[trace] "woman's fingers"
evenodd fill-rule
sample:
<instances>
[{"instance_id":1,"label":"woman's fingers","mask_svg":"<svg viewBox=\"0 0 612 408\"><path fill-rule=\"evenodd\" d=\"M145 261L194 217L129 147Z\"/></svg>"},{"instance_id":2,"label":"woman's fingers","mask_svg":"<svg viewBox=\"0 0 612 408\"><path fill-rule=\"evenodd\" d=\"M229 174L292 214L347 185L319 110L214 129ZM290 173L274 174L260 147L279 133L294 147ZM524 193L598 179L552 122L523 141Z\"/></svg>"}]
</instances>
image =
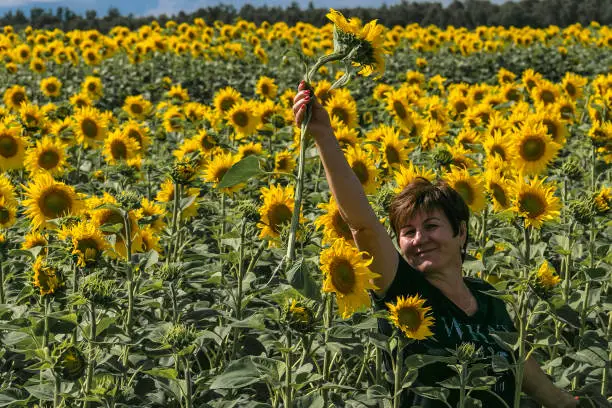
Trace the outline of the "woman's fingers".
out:
<instances>
[{"instance_id":1,"label":"woman's fingers","mask_svg":"<svg viewBox=\"0 0 612 408\"><path fill-rule=\"evenodd\" d=\"M310 94L309 90L305 89L300 91L299 91L294 98L294 103L296 103L300 100L306 97L309 97L310 95Z\"/></svg>"}]
</instances>

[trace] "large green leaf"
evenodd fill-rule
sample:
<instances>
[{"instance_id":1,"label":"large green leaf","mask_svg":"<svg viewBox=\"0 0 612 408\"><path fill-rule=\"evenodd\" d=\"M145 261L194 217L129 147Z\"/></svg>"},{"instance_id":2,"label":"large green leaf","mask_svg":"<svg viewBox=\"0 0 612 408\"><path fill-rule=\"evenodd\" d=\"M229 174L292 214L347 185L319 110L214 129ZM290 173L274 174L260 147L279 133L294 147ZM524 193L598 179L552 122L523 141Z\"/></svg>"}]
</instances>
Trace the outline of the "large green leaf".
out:
<instances>
[{"instance_id":1,"label":"large green leaf","mask_svg":"<svg viewBox=\"0 0 612 408\"><path fill-rule=\"evenodd\" d=\"M224 389L241 388L257 382L260 380L260 374L256 366L253 362L250 357L244 357L231 363L222 374L216 376L210 386L210 389Z\"/></svg>"},{"instance_id":2,"label":"large green leaf","mask_svg":"<svg viewBox=\"0 0 612 408\"><path fill-rule=\"evenodd\" d=\"M311 276L303 258L299 258L290 268L287 273L287 279L291 285L303 295L306 297L319 301L321 298L320 293L321 291L319 286Z\"/></svg>"},{"instance_id":3,"label":"large green leaf","mask_svg":"<svg viewBox=\"0 0 612 408\"><path fill-rule=\"evenodd\" d=\"M231 167L224 175L218 185L218 188L228 188L247 181L252 178L263 173L259 166L259 160L254 156L247 156Z\"/></svg>"}]
</instances>

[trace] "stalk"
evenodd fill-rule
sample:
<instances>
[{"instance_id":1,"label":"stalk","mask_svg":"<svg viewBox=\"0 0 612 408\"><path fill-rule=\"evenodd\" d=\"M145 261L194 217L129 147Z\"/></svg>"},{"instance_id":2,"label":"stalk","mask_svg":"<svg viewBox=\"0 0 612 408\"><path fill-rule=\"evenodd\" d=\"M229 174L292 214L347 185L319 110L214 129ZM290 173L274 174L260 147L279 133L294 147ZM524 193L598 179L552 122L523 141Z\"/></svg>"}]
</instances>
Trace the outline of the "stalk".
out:
<instances>
[{"instance_id":1,"label":"stalk","mask_svg":"<svg viewBox=\"0 0 612 408\"><path fill-rule=\"evenodd\" d=\"M4 256L0 253L0 304L5 304L4 279L3 260Z\"/></svg>"},{"instance_id":2,"label":"stalk","mask_svg":"<svg viewBox=\"0 0 612 408\"><path fill-rule=\"evenodd\" d=\"M174 285L174 280L169 283L171 299L172 307L172 321L175 325L178 321L178 313L177 306L176 291Z\"/></svg>"},{"instance_id":3,"label":"stalk","mask_svg":"<svg viewBox=\"0 0 612 408\"><path fill-rule=\"evenodd\" d=\"M531 256L531 244L530 239L531 227L526 225L525 224L523 232L524 230L525 251L525 264L528 270L528 268L530 264Z\"/></svg>"},{"instance_id":4,"label":"stalk","mask_svg":"<svg viewBox=\"0 0 612 408\"><path fill-rule=\"evenodd\" d=\"M167 263L171 261L171 257L173 252L173 245L176 233L177 227L178 212L180 204L180 187L178 183L174 182L173 191L173 208L171 224L172 224L171 229L171 234L170 243L168 244L167 259Z\"/></svg>"},{"instance_id":5,"label":"stalk","mask_svg":"<svg viewBox=\"0 0 612 408\"><path fill-rule=\"evenodd\" d=\"M53 375L54 377L54 383L55 387L54 388L54 392L53 407L55 408L59 408L60 404L61 383L61 380L58 375L54 373Z\"/></svg>"},{"instance_id":6,"label":"stalk","mask_svg":"<svg viewBox=\"0 0 612 408\"><path fill-rule=\"evenodd\" d=\"M324 317L325 334L324 335L324 344L327 344L329 339L329 332L331 327L331 323L333 319L332 297L331 294L327 294L326 299ZM323 382L328 384L329 380L330 372L331 353L327 347L324 354L323 369ZM324 406L327 407L328 405L328 390L324 388L323 392Z\"/></svg>"},{"instance_id":7,"label":"stalk","mask_svg":"<svg viewBox=\"0 0 612 408\"><path fill-rule=\"evenodd\" d=\"M400 408L401 398L401 385L403 366L403 349L404 347L403 334L399 333L397 338L397 342L396 359L394 370L394 385L393 404L393 408Z\"/></svg>"},{"instance_id":8,"label":"stalk","mask_svg":"<svg viewBox=\"0 0 612 408\"><path fill-rule=\"evenodd\" d=\"M575 225L574 222L571 222L568 229L568 244L566 249L567 253L564 258L563 289L563 298L566 303L569 297L569 292L571 284L571 279L570 272L572 244L572 239L573 229Z\"/></svg>"},{"instance_id":9,"label":"stalk","mask_svg":"<svg viewBox=\"0 0 612 408\"><path fill-rule=\"evenodd\" d=\"M519 295L519 309L518 307L519 315L517 321L518 321L519 343L519 353L518 360L516 363L515 383L514 398L514 408L520 408L520 401L524 371L525 355L525 324L524 320L525 318L524 314L525 308L525 292L521 291Z\"/></svg>"},{"instance_id":10,"label":"stalk","mask_svg":"<svg viewBox=\"0 0 612 408\"><path fill-rule=\"evenodd\" d=\"M44 323L43 338L43 342L42 346L46 353L48 352L49 334L49 321L48 316L50 307L50 303L49 296L44 295L43 299L44 305L43 304L44 310Z\"/></svg>"},{"instance_id":11,"label":"stalk","mask_svg":"<svg viewBox=\"0 0 612 408\"><path fill-rule=\"evenodd\" d=\"M90 329L89 348L89 352L87 370L85 386L85 395L88 396L90 392L92 384L93 376L95 366L95 362L94 341L95 343L97 329L96 324L96 314L95 305L90 302ZM84 404L85 408L89 407L89 402L86 400Z\"/></svg>"},{"instance_id":12,"label":"stalk","mask_svg":"<svg viewBox=\"0 0 612 408\"><path fill-rule=\"evenodd\" d=\"M185 397L186 401L186 408L193 408L193 403L192 399L193 392L192 388L191 371L189 359L189 355L183 357L185 366L184 370L184 374L186 383L186 393Z\"/></svg>"},{"instance_id":13,"label":"stalk","mask_svg":"<svg viewBox=\"0 0 612 408\"><path fill-rule=\"evenodd\" d=\"M460 379L459 400L459 408L464 408L466 400L466 393L467 367L465 363L462 363L461 366Z\"/></svg>"},{"instance_id":14,"label":"stalk","mask_svg":"<svg viewBox=\"0 0 612 408\"><path fill-rule=\"evenodd\" d=\"M483 265L483 279L488 275L486 264L486 249L487 237L486 239L487 231L488 209L486 206L482 213L482 224L480 240L481 254L481 261Z\"/></svg>"},{"instance_id":15,"label":"stalk","mask_svg":"<svg viewBox=\"0 0 612 408\"><path fill-rule=\"evenodd\" d=\"M601 395L608 395L608 385L609 381L610 361L612 361L612 349L608 355L608 364L606 364L603 370L602 376ZM609 317L607 330L606 335L606 340L610 341L612 334L612 312L608 312L608 317Z\"/></svg>"},{"instance_id":16,"label":"stalk","mask_svg":"<svg viewBox=\"0 0 612 408\"><path fill-rule=\"evenodd\" d=\"M287 345L286 343L285 363L286 367L285 374L285 401L284 408L293 408L292 393L292 357L291 352L292 342L292 338L290 330L286 330L286 337Z\"/></svg>"},{"instance_id":17,"label":"stalk","mask_svg":"<svg viewBox=\"0 0 612 408\"><path fill-rule=\"evenodd\" d=\"M236 320L242 320L242 307L243 285L244 271L243 273L244 265L244 240L246 232L246 222L244 219L241 225L238 266L237 279L237 294L235 300L235 306ZM238 337L240 333L240 328L235 326L233 336L234 334L234 339L232 347L232 361L236 354L236 349L238 341Z\"/></svg>"},{"instance_id":18,"label":"stalk","mask_svg":"<svg viewBox=\"0 0 612 408\"><path fill-rule=\"evenodd\" d=\"M127 269L127 283L128 307L125 325L126 334L131 338L131 327L133 316L134 299L132 263L131 262L131 249L132 251L131 242L131 225L129 217L129 211L125 211L123 215L124 221L126 253ZM123 365L126 371L127 376L127 369L129 352L130 346L126 344L123 356Z\"/></svg>"},{"instance_id":19,"label":"stalk","mask_svg":"<svg viewBox=\"0 0 612 408\"><path fill-rule=\"evenodd\" d=\"M78 266L76 261L73 261L73 265L72 267L73 271L72 280L73 278L72 286L73 290L73 294L76 294L78 289ZM78 325L73 331L72 340L73 338L73 344L76 344L77 340L78 332ZM73 306L73 311L76 315L78 312L78 306L74 305L76 306ZM78 321L78 317L77 315L77 319Z\"/></svg>"}]
</instances>

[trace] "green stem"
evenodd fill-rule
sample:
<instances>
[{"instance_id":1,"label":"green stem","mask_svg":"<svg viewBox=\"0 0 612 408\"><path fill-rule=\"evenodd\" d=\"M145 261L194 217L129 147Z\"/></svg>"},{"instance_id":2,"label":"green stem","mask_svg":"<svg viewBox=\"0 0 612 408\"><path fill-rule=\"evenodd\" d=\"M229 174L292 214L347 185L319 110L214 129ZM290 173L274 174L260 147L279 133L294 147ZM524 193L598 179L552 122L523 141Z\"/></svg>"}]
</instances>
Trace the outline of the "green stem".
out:
<instances>
[{"instance_id":1,"label":"green stem","mask_svg":"<svg viewBox=\"0 0 612 408\"><path fill-rule=\"evenodd\" d=\"M292 354L291 350L292 346L292 338L290 330L286 330L286 337L287 345L286 343L285 364L286 368L285 373L285 401L284 408L292 408L293 404L292 396L293 392L292 385Z\"/></svg>"},{"instance_id":2,"label":"green stem","mask_svg":"<svg viewBox=\"0 0 612 408\"><path fill-rule=\"evenodd\" d=\"M50 306L50 301L49 296L45 295L43 299L44 305L44 325L43 338L43 342L42 346L45 351L45 353L48 352L49 334L49 320L48 318Z\"/></svg>"},{"instance_id":3,"label":"green stem","mask_svg":"<svg viewBox=\"0 0 612 408\"><path fill-rule=\"evenodd\" d=\"M348 54L344 52L340 52L338 53L334 53L324 56L320 57L317 62L308 72L305 76L304 80L309 83L311 82L314 75L322 66L329 62L341 60Z\"/></svg>"},{"instance_id":4,"label":"green stem","mask_svg":"<svg viewBox=\"0 0 612 408\"><path fill-rule=\"evenodd\" d=\"M85 395L88 396L91 390L95 365L95 353L94 344L96 337L97 328L96 325L96 316L95 305L90 302L90 328L88 361L86 378L85 387ZM85 407L89 407L89 403L87 400L84 405Z\"/></svg>"},{"instance_id":5,"label":"green stem","mask_svg":"<svg viewBox=\"0 0 612 408\"><path fill-rule=\"evenodd\" d=\"M404 349L403 333L399 333L397 338L396 361L394 369L394 385L393 404L393 408L400 408L402 384L401 385L403 366L403 347Z\"/></svg>"},{"instance_id":6,"label":"green stem","mask_svg":"<svg viewBox=\"0 0 612 408\"><path fill-rule=\"evenodd\" d=\"M170 290L170 294L172 306L172 321L175 325L178 321L178 311L176 295L175 283L173 281L169 283Z\"/></svg>"},{"instance_id":7,"label":"green stem","mask_svg":"<svg viewBox=\"0 0 612 408\"><path fill-rule=\"evenodd\" d=\"M529 267L531 259L531 226L526 226L525 224L524 229L525 252L524 257L525 255L525 264L528 270L530 268Z\"/></svg>"},{"instance_id":8,"label":"green stem","mask_svg":"<svg viewBox=\"0 0 612 408\"><path fill-rule=\"evenodd\" d=\"M185 397L186 401L186 408L193 408L192 394L193 395L192 385L191 372L189 357L188 355L183 357L185 366L184 371L185 380L186 384L186 393Z\"/></svg>"},{"instance_id":9,"label":"green stem","mask_svg":"<svg viewBox=\"0 0 612 408\"><path fill-rule=\"evenodd\" d=\"M4 279L4 277L3 260L4 258L0 249L0 304L5 304Z\"/></svg>"},{"instance_id":10,"label":"green stem","mask_svg":"<svg viewBox=\"0 0 612 408\"><path fill-rule=\"evenodd\" d=\"M78 290L78 266L76 260L75 262L74 260L72 270L73 268L72 282L73 294L76 294ZM73 344L76 344L78 335L78 325L74 328L72 336ZM76 316L78 321L78 306L74 305L72 309Z\"/></svg>"},{"instance_id":11,"label":"green stem","mask_svg":"<svg viewBox=\"0 0 612 408\"><path fill-rule=\"evenodd\" d=\"M518 359L516 362L515 384L514 399L514 408L520 408L520 404L524 369L525 357L526 353L525 346L525 339L526 335L525 330L525 292L521 291L519 295L519 315L517 319L519 336L518 338L519 344L519 352Z\"/></svg>"},{"instance_id":12,"label":"green stem","mask_svg":"<svg viewBox=\"0 0 612 408\"><path fill-rule=\"evenodd\" d=\"M482 224L480 240L481 254L481 261L483 265L483 270L482 277L485 278L488 274L486 263L486 254L487 232L488 210L486 206L482 213Z\"/></svg>"},{"instance_id":13,"label":"green stem","mask_svg":"<svg viewBox=\"0 0 612 408\"><path fill-rule=\"evenodd\" d=\"M460 408L464 408L466 400L466 392L467 372L467 368L466 364L462 363L461 365L460 380L459 399L459 403L458 407Z\"/></svg>"},{"instance_id":14,"label":"green stem","mask_svg":"<svg viewBox=\"0 0 612 408\"><path fill-rule=\"evenodd\" d=\"M174 182L173 189L173 207L171 225L171 232L170 241L168 245L167 254L167 264L171 261L171 257L173 253L173 246L175 238L176 233L177 225L178 212L180 204L180 189L178 183Z\"/></svg>"},{"instance_id":15,"label":"green stem","mask_svg":"<svg viewBox=\"0 0 612 408\"><path fill-rule=\"evenodd\" d=\"M608 356L608 364L606 364L603 370L602 376L601 395L607 396L608 394L609 373L610 367L610 361L612 361L612 349ZM607 330L606 335L606 340L610 342L612 335L612 312L608 312L608 317L609 317Z\"/></svg>"},{"instance_id":16,"label":"green stem","mask_svg":"<svg viewBox=\"0 0 612 408\"><path fill-rule=\"evenodd\" d=\"M306 114L301 126L300 144L300 148L298 160L298 173L295 192L293 210L288 240L286 257L288 262L287 265L291 265L293 260L295 259L295 244L299 222L299 216L301 212L302 194L303 190L305 162L306 138L306 130L311 117L311 107L308 105L306 109Z\"/></svg>"},{"instance_id":17,"label":"green stem","mask_svg":"<svg viewBox=\"0 0 612 408\"><path fill-rule=\"evenodd\" d=\"M324 337L324 345L328 345L327 344L329 339L329 334L333 317L333 312L332 295L328 293L325 300L324 323L325 330ZM323 383L329 383L330 371L331 353L329 349L325 346L325 349L323 365ZM328 390L324 388L323 392L324 406L327 407L328 397Z\"/></svg>"},{"instance_id":18,"label":"green stem","mask_svg":"<svg viewBox=\"0 0 612 408\"><path fill-rule=\"evenodd\" d=\"M571 269L571 264L572 260L571 256L572 248L572 237L574 225L575 225L573 221L569 225L567 234L568 240L566 251L566 254L564 258L563 285L563 298L566 303L569 298L569 295L571 283L571 275L570 277Z\"/></svg>"},{"instance_id":19,"label":"green stem","mask_svg":"<svg viewBox=\"0 0 612 408\"><path fill-rule=\"evenodd\" d=\"M60 379L59 375L58 375L54 373L53 375L54 377L54 381L55 385L54 390L54 398L53 407L55 408L59 408L60 404L61 383L61 379Z\"/></svg>"}]
</instances>

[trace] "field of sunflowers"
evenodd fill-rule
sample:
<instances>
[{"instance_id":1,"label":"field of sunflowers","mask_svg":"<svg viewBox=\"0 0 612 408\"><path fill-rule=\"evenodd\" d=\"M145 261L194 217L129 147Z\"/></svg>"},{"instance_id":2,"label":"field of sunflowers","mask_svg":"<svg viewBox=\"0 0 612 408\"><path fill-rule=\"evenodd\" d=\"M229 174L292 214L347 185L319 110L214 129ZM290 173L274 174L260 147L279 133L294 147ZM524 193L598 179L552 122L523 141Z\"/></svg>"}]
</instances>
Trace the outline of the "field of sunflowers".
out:
<instances>
[{"instance_id":1,"label":"field of sunflowers","mask_svg":"<svg viewBox=\"0 0 612 408\"><path fill-rule=\"evenodd\" d=\"M133 31L121 26L109 31L14 30L7 25L0 36L0 93L0 339L0 407L398 407L398 392L411 385L419 368L436 360L431 356L413 356L387 373L382 356L405 341L377 333L377 318L388 319L412 339L427 336L426 307L419 300L396 305L392 316L374 312L370 306L368 256L355 248L348 228L330 195L313 141L293 124L291 104L305 69L316 96L330 114L340 144L382 222L388 226L387 209L391 197L415 177L443 178L463 196L472 211L469 250L463 273L493 283L492 295L503 298L518 330L495 338L519 357L517 361L484 361L498 370L514 370L519 379L525 357L533 354L556 385L583 396L587 406L602 406L611 395L612 321L610 218L612 203L612 29L595 25L545 29L485 27L475 29L366 24L332 13L326 26L208 22L152 24ZM471 375L417 392L443 400L458 383L467 393L463 406L480 406L469 391L490 386L490 377ZM468 342L446 360L465 373L482 363Z\"/></svg>"}]
</instances>

